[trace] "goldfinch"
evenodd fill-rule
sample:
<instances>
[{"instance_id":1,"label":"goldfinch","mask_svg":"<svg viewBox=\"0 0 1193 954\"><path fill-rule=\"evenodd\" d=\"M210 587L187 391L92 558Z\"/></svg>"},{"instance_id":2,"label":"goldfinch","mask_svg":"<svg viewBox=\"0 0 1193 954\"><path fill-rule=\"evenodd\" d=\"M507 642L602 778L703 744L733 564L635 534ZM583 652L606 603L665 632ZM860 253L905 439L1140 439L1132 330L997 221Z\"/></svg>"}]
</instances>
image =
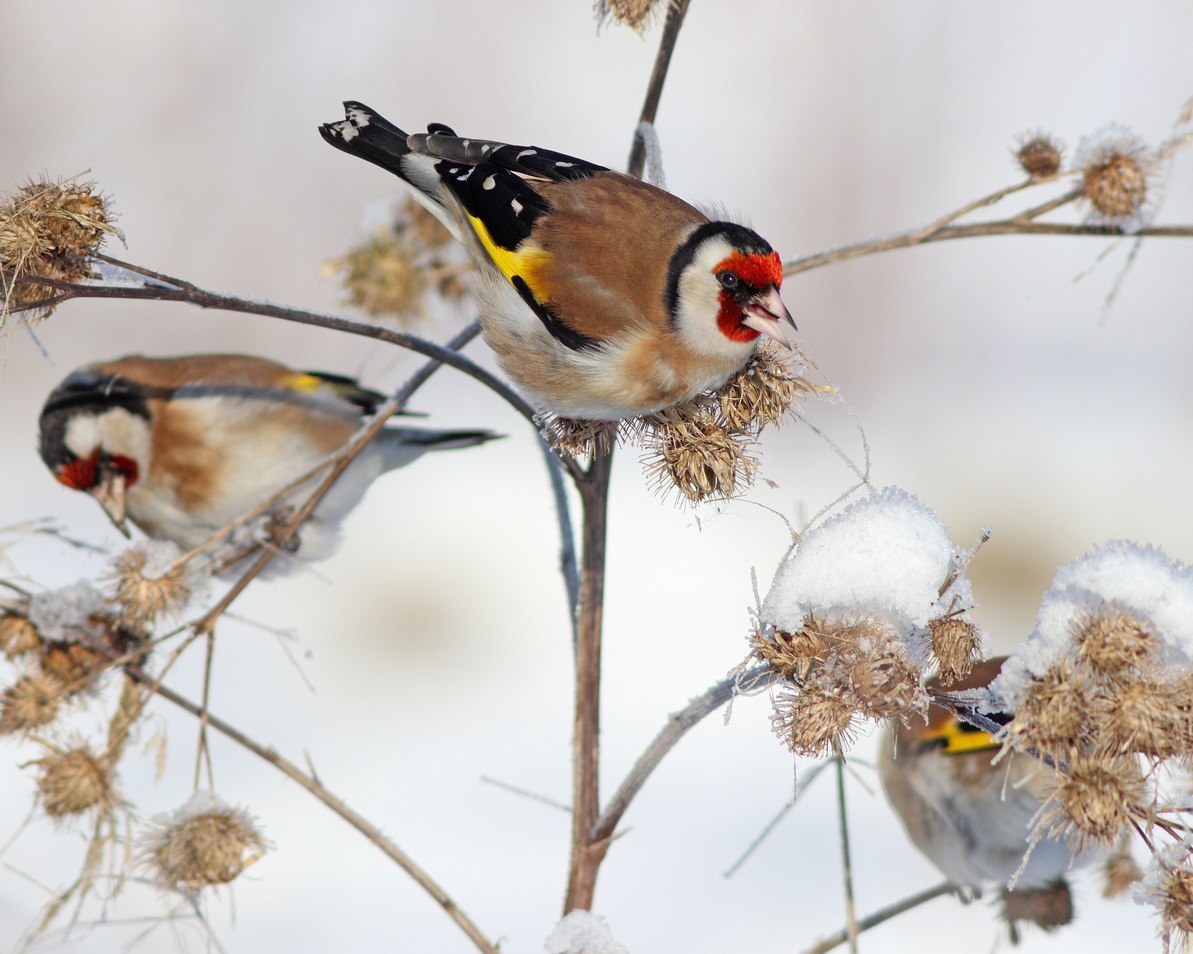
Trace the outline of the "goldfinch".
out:
<instances>
[{"instance_id":1,"label":"goldfinch","mask_svg":"<svg viewBox=\"0 0 1193 954\"><path fill-rule=\"evenodd\" d=\"M888 725L880 743L879 774L888 799L916 847L955 885L975 889L1003 885L1004 916L1016 941L1015 921L1030 921L1048 929L1071 921L1071 897L1064 877L1070 869L1095 857L1089 851L1077 857L1063 840L1044 837L1029 851L1029 841L1037 812L1053 790L1053 770L1024 754L1009 755L992 765L999 748L990 735L958 719L951 711L932 705L926 724L914 719L907 725ZM953 691L987 686L1000 672L1005 656L979 663L968 677L936 688ZM1020 872L1013 891L1004 888ZM990 717L1005 724L1009 716Z\"/></svg>"},{"instance_id":2,"label":"goldfinch","mask_svg":"<svg viewBox=\"0 0 1193 954\"><path fill-rule=\"evenodd\" d=\"M745 365L762 335L793 348L795 325L778 292L783 278L780 257L757 232L736 223L713 220L670 193L594 163L544 149L459 137L445 125L432 124L426 134L409 135L359 102L345 102L346 119L319 127L325 141L397 175L469 250L481 277L478 290L482 331L504 371L541 410L569 418L610 421L657 412L720 385Z\"/></svg>"},{"instance_id":3,"label":"goldfinch","mask_svg":"<svg viewBox=\"0 0 1193 954\"><path fill-rule=\"evenodd\" d=\"M188 550L266 501L345 444L385 398L345 377L298 371L266 359L229 353L165 358L130 356L81 368L69 375L47 398L40 415L40 455L60 483L93 496L123 533L129 519L151 538L169 540ZM497 436L487 431L442 431L387 427L355 458L299 531L302 558L312 560L329 556L338 541L338 526L378 475L409 463L426 451L477 445ZM279 521L313 488L315 478L294 493L274 503L262 521L250 522L220 550L222 559L243 555L270 520Z\"/></svg>"}]
</instances>

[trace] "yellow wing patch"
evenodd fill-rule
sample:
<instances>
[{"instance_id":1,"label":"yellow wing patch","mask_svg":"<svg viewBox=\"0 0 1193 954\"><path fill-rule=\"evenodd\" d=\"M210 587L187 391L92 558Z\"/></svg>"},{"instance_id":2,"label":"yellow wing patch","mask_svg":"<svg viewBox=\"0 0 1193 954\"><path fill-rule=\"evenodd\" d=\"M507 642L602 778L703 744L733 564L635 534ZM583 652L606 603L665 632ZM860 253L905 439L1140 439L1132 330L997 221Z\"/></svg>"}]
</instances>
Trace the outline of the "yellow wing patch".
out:
<instances>
[{"instance_id":1,"label":"yellow wing patch","mask_svg":"<svg viewBox=\"0 0 1193 954\"><path fill-rule=\"evenodd\" d=\"M550 253L525 241L520 248L512 250L501 247L494 242L487 227L481 219L469 215L468 220L489 257L506 278L512 282L516 275L524 281L539 302L546 303L551 297L549 288L541 271L551 260Z\"/></svg>"},{"instance_id":2,"label":"yellow wing patch","mask_svg":"<svg viewBox=\"0 0 1193 954\"><path fill-rule=\"evenodd\" d=\"M326 382L317 376L301 372L292 372L285 375L278 381L281 388L292 390L307 394L314 394Z\"/></svg>"},{"instance_id":3,"label":"yellow wing patch","mask_svg":"<svg viewBox=\"0 0 1193 954\"><path fill-rule=\"evenodd\" d=\"M996 749L999 745L990 734L982 731L963 729L960 723L955 720L949 720L939 731L926 735L926 739L942 739L945 743L943 751L948 754L955 754Z\"/></svg>"}]
</instances>

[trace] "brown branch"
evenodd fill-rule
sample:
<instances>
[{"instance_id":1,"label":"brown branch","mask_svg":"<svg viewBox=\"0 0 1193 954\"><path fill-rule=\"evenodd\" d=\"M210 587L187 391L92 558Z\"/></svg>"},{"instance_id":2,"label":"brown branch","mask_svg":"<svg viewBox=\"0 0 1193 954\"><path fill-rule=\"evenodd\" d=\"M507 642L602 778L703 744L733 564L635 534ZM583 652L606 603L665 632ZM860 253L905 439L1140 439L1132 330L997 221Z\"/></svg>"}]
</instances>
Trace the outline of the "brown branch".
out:
<instances>
[{"instance_id":1,"label":"brown branch","mask_svg":"<svg viewBox=\"0 0 1193 954\"><path fill-rule=\"evenodd\" d=\"M592 842L605 842L612 838L615 829L634 798L665 756L689 730L728 702L738 681L738 677L730 677L715 684L681 710L672 714L665 725L635 763L592 828L591 837ZM767 673L769 667L761 666L740 677L747 682ZM760 688L765 683L753 683Z\"/></svg>"},{"instance_id":2,"label":"brown branch","mask_svg":"<svg viewBox=\"0 0 1193 954\"><path fill-rule=\"evenodd\" d=\"M846 934L851 954L857 954L859 927L856 915L848 822L846 808L844 771L844 759L839 757L836 761L836 773L838 814L842 861L842 873L846 912Z\"/></svg>"},{"instance_id":3,"label":"brown branch","mask_svg":"<svg viewBox=\"0 0 1193 954\"><path fill-rule=\"evenodd\" d=\"M790 260L784 263L784 275L790 275L842 261L882 252L936 242L967 238L1000 235L1046 235L1089 236L1109 238L1168 237L1193 237L1193 226L1149 226L1127 235L1114 226L1035 222L1028 220L1009 219L1003 220L948 226L927 234L922 229L835 247Z\"/></svg>"},{"instance_id":4,"label":"brown branch","mask_svg":"<svg viewBox=\"0 0 1193 954\"><path fill-rule=\"evenodd\" d=\"M606 454L596 454L579 487L583 511L582 560L576 633L571 856L564 911L591 910L598 870L609 845L608 839L594 840L592 834L599 812L599 714L603 607L607 529L607 507L612 458L611 450Z\"/></svg>"},{"instance_id":5,"label":"brown branch","mask_svg":"<svg viewBox=\"0 0 1193 954\"><path fill-rule=\"evenodd\" d=\"M276 768L316 797L321 802L362 834L400 867L421 886L462 930L483 954L499 954L498 946L489 941L443 889L411 858L391 841L375 826L324 787L312 774L308 774L274 751L258 743L228 723L209 713L205 713L204 708L162 685L138 666L129 665L124 668L130 676L153 691L196 717L205 718L209 727L225 736Z\"/></svg>"},{"instance_id":6,"label":"brown branch","mask_svg":"<svg viewBox=\"0 0 1193 954\"><path fill-rule=\"evenodd\" d=\"M644 122L653 124L656 118L665 81L678 35L691 0L672 0L668 10L659 47L639 118L639 125ZM636 177L641 177L645 161L645 141L636 128L630 155L627 164L627 172Z\"/></svg>"},{"instance_id":7,"label":"brown branch","mask_svg":"<svg viewBox=\"0 0 1193 954\"><path fill-rule=\"evenodd\" d=\"M944 895L957 894L959 890L953 885L946 882L920 892L865 917L857 922L857 930L859 934L920 905ZM807 949L803 954L825 954L847 941L849 936L847 928L842 930Z\"/></svg>"}]
</instances>

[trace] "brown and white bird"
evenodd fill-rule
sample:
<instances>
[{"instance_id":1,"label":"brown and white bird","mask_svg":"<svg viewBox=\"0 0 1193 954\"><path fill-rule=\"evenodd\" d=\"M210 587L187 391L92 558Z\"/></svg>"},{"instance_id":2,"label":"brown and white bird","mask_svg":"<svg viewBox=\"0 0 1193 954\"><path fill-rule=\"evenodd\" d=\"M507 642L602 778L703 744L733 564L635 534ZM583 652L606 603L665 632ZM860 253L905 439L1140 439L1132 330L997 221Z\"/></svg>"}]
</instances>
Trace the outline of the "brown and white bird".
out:
<instances>
[{"instance_id":1,"label":"brown and white bird","mask_svg":"<svg viewBox=\"0 0 1193 954\"><path fill-rule=\"evenodd\" d=\"M1040 808L1055 789L1052 769L1028 756L1014 753L992 763L1000 748L991 735L963 721L942 706L931 705L927 721L886 727L880 745L879 773L889 801L916 847L955 885L973 889L1003 886L1004 915L1014 933L1014 921L1031 921L1048 929L1070 922L1071 900L1065 876L1070 870L1099 856L1093 851L1076 856L1065 840L1043 837L1029 850L1034 821ZM1005 656L978 663L968 677L947 684L929 683L942 690L955 691L985 687L1000 673ZM1004 724L1011 717L997 714L987 717ZM1019 873L1013 891L1004 887Z\"/></svg>"},{"instance_id":2,"label":"brown and white bird","mask_svg":"<svg viewBox=\"0 0 1193 954\"><path fill-rule=\"evenodd\" d=\"M170 540L187 550L279 493L344 445L385 398L341 376L294 370L264 358L231 354L205 354L170 358L132 356L86 366L71 373L49 396L40 415L40 455L61 484L92 495L124 533L127 518L151 538ZM473 446L497 436L485 430L442 431L387 427L355 458L301 528L299 555L310 561L328 556L338 541L338 526L378 475L411 462L426 451ZM312 489L316 477L268 508L264 521L281 518ZM223 547L221 554L241 553L254 542L240 534ZM250 523L244 533L261 532Z\"/></svg>"},{"instance_id":3,"label":"brown and white bird","mask_svg":"<svg viewBox=\"0 0 1193 954\"><path fill-rule=\"evenodd\" d=\"M449 127L433 123L426 134L409 135L359 102L345 102L346 119L319 127L328 143L399 176L469 250L480 274L481 327L503 370L544 411L577 419L616 420L659 411L720 385L745 365L763 335L792 348L795 325L778 292L783 278L780 257L759 234L740 224L714 220L668 192L591 162L547 150L458 137Z\"/></svg>"}]
</instances>

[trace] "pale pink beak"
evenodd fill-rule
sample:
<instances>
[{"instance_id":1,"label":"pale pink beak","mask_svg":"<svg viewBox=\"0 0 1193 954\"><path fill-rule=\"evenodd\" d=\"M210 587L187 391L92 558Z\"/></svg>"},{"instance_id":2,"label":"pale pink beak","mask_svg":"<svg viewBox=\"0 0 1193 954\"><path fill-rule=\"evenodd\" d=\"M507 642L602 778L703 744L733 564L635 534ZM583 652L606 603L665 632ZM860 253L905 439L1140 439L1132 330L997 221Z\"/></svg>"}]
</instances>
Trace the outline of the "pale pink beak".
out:
<instances>
[{"instance_id":1,"label":"pale pink beak","mask_svg":"<svg viewBox=\"0 0 1193 954\"><path fill-rule=\"evenodd\" d=\"M792 317L781 298L777 288L771 284L767 290L751 300L743 309L745 314L742 323L746 326L777 341L788 349L796 349L796 326Z\"/></svg>"},{"instance_id":2,"label":"pale pink beak","mask_svg":"<svg viewBox=\"0 0 1193 954\"><path fill-rule=\"evenodd\" d=\"M127 478L123 473L115 472L107 476L91 489L90 493L103 509L115 527L126 537L131 537L127 524L126 501Z\"/></svg>"}]
</instances>

